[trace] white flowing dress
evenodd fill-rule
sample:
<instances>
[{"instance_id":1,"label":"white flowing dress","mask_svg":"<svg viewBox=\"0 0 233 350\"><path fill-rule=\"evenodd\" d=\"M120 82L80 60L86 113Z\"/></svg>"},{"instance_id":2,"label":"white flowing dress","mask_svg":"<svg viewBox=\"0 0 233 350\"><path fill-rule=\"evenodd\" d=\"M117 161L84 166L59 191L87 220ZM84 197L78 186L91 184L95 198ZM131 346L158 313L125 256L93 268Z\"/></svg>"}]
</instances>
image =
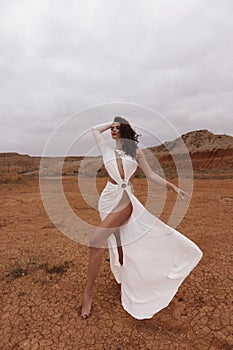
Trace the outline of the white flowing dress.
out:
<instances>
[{"instance_id":1,"label":"white flowing dress","mask_svg":"<svg viewBox=\"0 0 233 350\"><path fill-rule=\"evenodd\" d=\"M124 309L132 316L137 319L147 319L153 317L153 315L168 305L176 293L180 285L198 263L202 257L203 253L196 244L173 228L167 225L158 218L150 213L134 195L131 187L128 183L130 178L136 170L138 165L137 161L130 156L125 154L121 155L122 163L125 177L124 181L120 175L116 159L115 151L107 145L98 129L92 128L97 143L102 153L104 165L109 175L117 184L114 184L108 181L100 196L98 204L101 220L103 220L118 204L122 196L124 191L126 191L131 201L133 209L131 214L126 224L121 226L119 230L123 253L123 265L120 264L119 257L115 235L111 234L107 240L109 249L111 270L117 282L121 284L121 302Z\"/></svg>"}]
</instances>

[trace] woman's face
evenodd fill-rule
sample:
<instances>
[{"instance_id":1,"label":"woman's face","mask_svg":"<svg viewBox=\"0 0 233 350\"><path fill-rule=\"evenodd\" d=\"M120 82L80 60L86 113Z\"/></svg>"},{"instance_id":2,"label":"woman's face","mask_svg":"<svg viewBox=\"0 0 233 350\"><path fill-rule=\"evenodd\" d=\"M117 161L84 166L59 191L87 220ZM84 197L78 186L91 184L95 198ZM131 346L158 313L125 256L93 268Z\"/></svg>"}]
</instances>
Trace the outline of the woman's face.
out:
<instances>
[{"instance_id":1,"label":"woman's face","mask_svg":"<svg viewBox=\"0 0 233 350\"><path fill-rule=\"evenodd\" d=\"M121 137L120 130L120 124L121 126L120 122L113 122L112 126L111 127L111 134L113 139L116 139Z\"/></svg>"}]
</instances>

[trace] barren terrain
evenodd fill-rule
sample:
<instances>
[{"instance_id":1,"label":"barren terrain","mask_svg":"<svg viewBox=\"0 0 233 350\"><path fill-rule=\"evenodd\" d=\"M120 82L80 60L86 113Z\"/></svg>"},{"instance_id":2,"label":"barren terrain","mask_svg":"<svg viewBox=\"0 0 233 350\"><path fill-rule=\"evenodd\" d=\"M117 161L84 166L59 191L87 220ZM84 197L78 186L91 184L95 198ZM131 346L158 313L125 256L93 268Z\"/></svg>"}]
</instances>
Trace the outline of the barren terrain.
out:
<instances>
[{"instance_id":1,"label":"barren terrain","mask_svg":"<svg viewBox=\"0 0 233 350\"><path fill-rule=\"evenodd\" d=\"M39 191L38 181L28 176L19 183L1 184L1 246L0 250L1 274L1 309L0 350L21 349L35 350L40 349L115 349L168 349L229 350L233 348L232 327L232 259L233 204L232 179L195 179L193 195L190 206L182 222L177 228L200 247L204 254L203 259L183 283L169 306L158 313L151 320L136 320L124 311L120 302L120 287L115 281L110 269L107 249L104 255L100 273L97 279L92 314L88 320L82 320L79 315L83 288L87 269L88 255L88 247L80 245L62 234L50 221L43 207ZM95 223L99 220L98 213L81 203L81 197L77 190L77 178L69 177L64 180L64 190L72 208L78 212L83 211L82 217ZM136 196L143 202L146 189L145 179L135 179ZM166 221L175 198L175 193L169 193L161 219ZM97 179L98 189L102 190L106 179Z\"/></svg>"},{"instance_id":2,"label":"barren terrain","mask_svg":"<svg viewBox=\"0 0 233 350\"><path fill-rule=\"evenodd\" d=\"M183 137L189 150L194 170L194 186L190 205L182 221L176 229L195 242L203 251L203 258L182 284L169 306L147 320L137 320L132 317L122 308L120 300L120 286L116 282L111 272L109 262L109 251L105 250L100 273L96 281L94 301L91 316L87 321L80 318L80 308L87 269L89 248L68 238L50 221L42 202L38 178L40 158L16 153L8 153L0 154L0 200L1 204L0 221L1 235L0 258L0 309L0 350L43 350L82 350L87 349L126 350L131 349L152 350L229 350L233 348L232 294L233 290L232 249L233 215L233 148L232 137L225 135L214 135L205 130L185 134ZM79 191L77 177L81 157L66 158L63 168L63 187L67 200L75 213L94 225L100 222L98 212L86 204ZM162 145L152 149L164 169L167 179L177 185L177 178L172 159ZM134 180L134 193L141 202L145 204L147 189L147 182L140 172ZM176 198L175 193L168 191L165 206L159 219L167 222ZM96 179L98 192L101 192L106 182L104 169L102 167ZM166 147L179 153L179 141L167 143ZM54 165L52 175L56 175L58 160L49 158L49 163ZM161 198L161 188L157 188L157 201Z\"/></svg>"}]
</instances>

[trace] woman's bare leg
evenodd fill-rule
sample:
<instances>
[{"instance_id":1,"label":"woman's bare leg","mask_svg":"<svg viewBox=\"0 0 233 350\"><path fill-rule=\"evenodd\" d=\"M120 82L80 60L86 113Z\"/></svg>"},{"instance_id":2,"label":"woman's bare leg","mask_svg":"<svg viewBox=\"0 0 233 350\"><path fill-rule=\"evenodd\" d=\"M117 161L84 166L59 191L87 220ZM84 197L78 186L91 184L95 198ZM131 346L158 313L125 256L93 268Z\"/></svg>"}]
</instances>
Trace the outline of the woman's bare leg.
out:
<instances>
[{"instance_id":1,"label":"woman's bare leg","mask_svg":"<svg viewBox=\"0 0 233 350\"><path fill-rule=\"evenodd\" d=\"M103 248L100 248L90 247L89 261L88 268L86 284L84 291L81 315L82 318L86 318L89 317L89 313L90 313L93 296L93 291L94 283L99 271L101 264L102 258Z\"/></svg>"},{"instance_id":2,"label":"woman's bare leg","mask_svg":"<svg viewBox=\"0 0 233 350\"><path fill-rule=\"evenodd\" d=\"M94 236L92 239L90 250L89 261L87 276L86 285L84 291L81 315L82 318L88 318L90 313L92 303L93 295L93 291L94 283L99 271L101 265L104 248L101 248L102 244L113 231L113 228L119 228L128 219L131 214L132 210L132 205L128 200L128 204L123 207L123 209L110 213L101 223L99 227L95 231Z\"/></svg>"}]
</instances>

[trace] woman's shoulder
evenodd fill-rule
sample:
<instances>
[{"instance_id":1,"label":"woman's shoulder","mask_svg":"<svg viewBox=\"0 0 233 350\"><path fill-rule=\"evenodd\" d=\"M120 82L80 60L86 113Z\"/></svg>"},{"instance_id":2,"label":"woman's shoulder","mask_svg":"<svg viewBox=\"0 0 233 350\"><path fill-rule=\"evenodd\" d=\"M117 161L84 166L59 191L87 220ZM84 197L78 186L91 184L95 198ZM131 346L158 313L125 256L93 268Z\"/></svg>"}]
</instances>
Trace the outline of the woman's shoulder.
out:
<instances>
[{"instance_id":1,"label":"woman's shoulder","mask_svg":"<svg viewBox=\"0 0 233 350\"><path fill-rule=\"evenodd\" d=\"M141 148L137 147L136 152L136 157L140 157L144 154Z\"/></svg>"},{"instance_id":2,"label":"woman's shoulder","mask_svg":"<svg viewBox=\"0 0 233 350\"><path fill-rule=\"evenodd\" d=\"M136 150L135 158L138 164L141 165L145 159L145 155L142 149L138 147Z\"/></svg>"}]
</instances>

